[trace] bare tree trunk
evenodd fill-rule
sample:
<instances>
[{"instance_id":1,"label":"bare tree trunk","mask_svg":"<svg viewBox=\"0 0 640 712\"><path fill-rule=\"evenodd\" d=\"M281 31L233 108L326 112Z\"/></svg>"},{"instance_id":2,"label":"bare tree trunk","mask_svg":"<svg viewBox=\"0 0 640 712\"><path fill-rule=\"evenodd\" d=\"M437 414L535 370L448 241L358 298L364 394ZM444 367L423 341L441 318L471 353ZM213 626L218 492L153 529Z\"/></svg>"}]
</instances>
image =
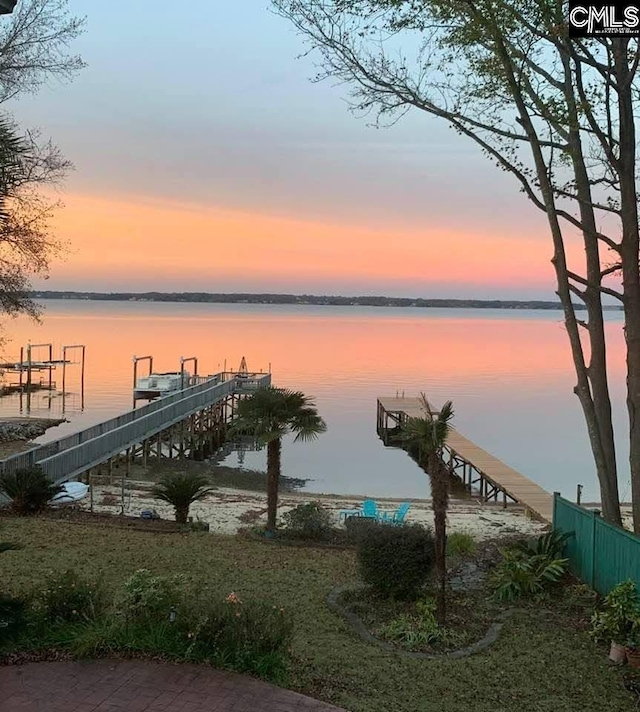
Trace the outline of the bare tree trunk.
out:
<instances>
[{"instance_id":1,"label":"bare tree trunk","mask_svg":"<svg viewBox=\"0 0 640 712\"><path fill-rule=\"evenodd\" d=\"M624 300L627 378L627 406L629 421L630 471L633 508L634 531L640 534L640 272L639 261L640 238L638 224L638 214L636 182L636 151L635 122L632 89L634 72L629 65L628 48L628 38L613 38L612 45L618 100L619 135L619 153L617 169L620 186L620 215L622 226L621 258Z\"/></svg>"},{"instance_id":2,"label":"bare tree trunk","mask_svg":"<svg viewBox=\"0 0 640 712\"><path fill-rule=\"evenodd\" d=\"M434 566L436 582L436 618L439 625L444 625L446 621L446 524L449 484L448 473L437 453L428 456L426 469L429 474L431 484L432 506L434 513L434 531L435 557Z\"/></svg>"},{"instance_id":3,"label":"bare tree trunk","mask_svg":"<svg viewBox=\"0 0 640 712\"><path fill-rule=\"evenodd\" d=\"M603 514L611 523L620 523L619 499L617 489L617 473L610 471L609 462L611 455L603 442L603 435L609 432L605 422L601 428L599 417L606 417L606 406L600 400L598 410L593 399L585 357L572 298L571 286L563 235L559 220L553 185L547 168L540 141L522 93L511 58L500 36L496 37L497 53L503 65L521 123L530 145L541 195L546 209L554 250L552 261L556 274L558 288L557 293L563 308L568 336L577 377L577 384L574 390L582 406L601 490ZM599 380L599 395L603 383ZM605 356L602 349L599 356Z\"/></svg>"},{"instance_id":4,"label":"bare tree trunk","mask_svg":"<svg viewBox=\"0 0 640 712\"><path fill-rule=\"evenodd\" d=\"M266 529L271 532L275 532L278 502L279 482L281 467L281 439L270 440L267 446L267 525Z\"/></svg>"},{"instance_id":5,"label":"bare tree trunk","mask_svg":"<svg viewBox=\"0 0 640 712\"><path fill-rule=\"evenodd\" d=\"M579 117L569 50L562 52L565 79L564 93L568 111L568 141L575 179L575 189L578 198L586 260L586 279L588 283L582 290L573 285L574 292L584 301L587 309L586 329L589 342L589 363L586 369L586 376L590 385L590 398L586 393L582 396L585 401L592 401L593 415L586 416L591 410L591 406L583 407L586 417L593 417L595 427L594 436L590 439L595 461L599 464L598 469L603 515L606 521L621 526L622 522L620 513L616 455L611 403L607 372L606 339L602 306L602 294L600 290L602 283L600 247L591 186L585 162L579 127Z\"/></svg>"},{"instance_id":6,"label":"bare tree trunk","mask_svg":"<svg viewBox=\"0 0 640 712\"><path fill-rule=\"evenodd\" d=\"M175 507L175 519L177 523L182 524L186 524L188 519L189 506L185 507Z\"/></svg>"}]
</instances>

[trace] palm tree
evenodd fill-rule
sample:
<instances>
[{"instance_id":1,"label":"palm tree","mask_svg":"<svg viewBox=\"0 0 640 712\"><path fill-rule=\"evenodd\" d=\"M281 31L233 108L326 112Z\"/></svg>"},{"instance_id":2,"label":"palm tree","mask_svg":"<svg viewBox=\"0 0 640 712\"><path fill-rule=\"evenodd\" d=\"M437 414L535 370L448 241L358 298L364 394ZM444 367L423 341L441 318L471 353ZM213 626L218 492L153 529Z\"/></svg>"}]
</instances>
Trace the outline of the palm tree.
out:
<instances>
[{"instance_id":1,"label":"palm tree","mask_svg":"<svg viewBox=\"0 0 640 712\"><path fill-rule=\"evenodd\" d=\"M424 417L410 417L402 426L402 438L410 452L415 453L418 461L428 474L430 479L434 515L435 571L437 584L436 603L436 614L439 624L444 624L446 616L446 520L449 498L449 472L442 458L442 452L451 428L449 422L453 416L452 401L447 401L436 415L425 395L421 393L421 403L424 413Z\"/></svg>"},{"instance_id":2,"label":"palm tree","mask_svg":"<svg viewBox=\"0 0 640 712\"><path fill-rule=\"evenodd\" d=\"M281 471L281 441L286 434L295 434L295 441L308 441L316 439L318 435L326 431L326 423L319 415L313 399L299 392L281 388L268 387L260 389L249 397L239 402L231 430L234 434L251 435L267 445L267 531L271 532L275 531L278 500L279 482Z\"/></svg>"},{"instance_id":3,"label":"palm tree","mask_svg":"<svg viewBox=\"0 0 640 712\"><path fill-rule=\"evenodd\" d=\"M8 472L0 474L0 493L11 499L11 508L16 514L23 515L37 514L45 509L52 498L62 491L62 487L51 482L41 467L37 466L31 468L19 469L14 472Z\"/></svg>"},{"instance_id":4,"label":"palm tree","mask_svg":"<svg viewBox=\"0 0 640 712\"><path fill-rule=\"evenodd\" d=\"M171 473L163 476L153 488L152 492L155 497L171 504L175 510L175 519L177 523L183 524L187 523L190 505L194 502L201 500L209 494L214 488L210 486L208 478L201 473Z\"/></svg>"}]
</instances>

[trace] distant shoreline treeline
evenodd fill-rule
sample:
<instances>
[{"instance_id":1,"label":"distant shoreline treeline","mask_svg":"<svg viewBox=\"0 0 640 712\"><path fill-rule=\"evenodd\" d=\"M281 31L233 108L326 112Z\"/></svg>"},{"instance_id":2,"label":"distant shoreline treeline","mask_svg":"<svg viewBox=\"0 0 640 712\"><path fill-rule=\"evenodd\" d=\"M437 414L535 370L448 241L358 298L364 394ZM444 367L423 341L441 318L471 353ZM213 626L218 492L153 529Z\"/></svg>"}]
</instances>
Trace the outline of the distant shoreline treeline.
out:
<instances>
[{"instance_id":1,"label":"distant shoreline treeline","mask_svg":"<svg viewBox=\"0 0 640 712\"><path fill-rule=\"evenodd\" d=\"M356 306L433 308L508 309L531 310L561 310L561 304L557 302L538 300L490 300L468 299L432 299L377 296L340 296L240 293L218 293L188 292L170 293L156 292L134 293L108 293L57 291L33 291L30 296L34 299L70 299L104 301L139 301L201 303L231 303L303 305ZM611 305L603 308L617 311L622 307ZM576 304L576 309L585 309L584 305Z\"/></svg>"}]
</instances>

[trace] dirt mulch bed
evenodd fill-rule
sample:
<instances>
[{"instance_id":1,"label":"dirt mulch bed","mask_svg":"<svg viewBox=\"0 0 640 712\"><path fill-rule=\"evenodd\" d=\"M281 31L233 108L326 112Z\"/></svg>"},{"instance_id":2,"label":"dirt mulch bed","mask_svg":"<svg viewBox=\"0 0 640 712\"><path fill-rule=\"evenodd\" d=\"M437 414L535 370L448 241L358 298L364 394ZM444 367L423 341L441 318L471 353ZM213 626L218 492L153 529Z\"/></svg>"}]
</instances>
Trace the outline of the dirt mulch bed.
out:
<instances>
[{"instance_id":1,"label":"dirt mulch bed","mask_svg":"<svg viewBox=\"0 0 640 712\"><path fill-rule=\"evenodd\" d=\"M159 533L176 533L181 531L180 526L175 521L158 519L144 519L140 517L135 517L99 512L92 512L76 509L70 508L53 509L36 516L45 519L60 520L74 524L89 525L122 529L145 531ZM2 509L0 515L4 517L16 517L10 510Z\"/></svg>"},{"instance_id":2,"label":"dirt mulch bed","mask_svg":"<svg viewBox=\"0 0 640 712\"><path fill-rule=\"evenodd\" d=\"M488 596L486 591L475 591L465 593L449 592L447 599L447 628L455 632L457 636L455 641L433 645L416 643L412 645L389 641L390 647L405 651L440 654L469 646L483 637L490 626L504 611L503 607L495 605ZM345 609L358 617L372 636L381 639L380 627L404 614L413 616L417 615L415 603L382 600L372 595L368 590L364 589L343 592L338 601Z\"/></svg>"}]
</instances>

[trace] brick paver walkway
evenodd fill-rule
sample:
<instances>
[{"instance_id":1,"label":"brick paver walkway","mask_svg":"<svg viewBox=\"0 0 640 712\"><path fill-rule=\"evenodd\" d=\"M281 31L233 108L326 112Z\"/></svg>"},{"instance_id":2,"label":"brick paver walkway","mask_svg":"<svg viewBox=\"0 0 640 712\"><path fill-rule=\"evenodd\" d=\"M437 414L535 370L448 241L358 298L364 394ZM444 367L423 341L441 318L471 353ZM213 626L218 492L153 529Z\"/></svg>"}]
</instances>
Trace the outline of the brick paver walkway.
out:
<instances>
[{"instance_id":1,"label":"brick paver walkway","mask_svg":"<svg viewBox=\"0 0 640 712\"><path fill-rule=\"evenodd\" d=\"M104 661L35 663L0 668L0 712L345 712L336 707L265 683L248 677L194 665L177 665L139 661Z\"/></svg>"}]
</instances>

